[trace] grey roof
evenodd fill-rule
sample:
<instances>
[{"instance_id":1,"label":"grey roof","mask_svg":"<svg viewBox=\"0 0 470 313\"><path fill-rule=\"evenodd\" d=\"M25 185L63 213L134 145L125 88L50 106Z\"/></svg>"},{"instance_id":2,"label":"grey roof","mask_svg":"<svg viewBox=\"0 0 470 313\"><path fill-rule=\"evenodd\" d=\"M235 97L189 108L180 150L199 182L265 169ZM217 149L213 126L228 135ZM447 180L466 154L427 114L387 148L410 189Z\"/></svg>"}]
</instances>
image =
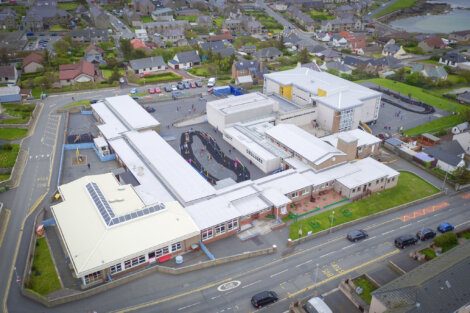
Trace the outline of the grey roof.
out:
<instances>
[{"instance_id":1,"label":"grey roof","mask_svg":"<svg viewBox=\"0 0 470 313\"><path fill-rule=\"evenodd\" d=\"M412 72L425 72L422 74L426 74L426 76L433 78L443 79L447 76L447 72L445 70L443 66L436 66L431 64L427 64L417 63L412 66Z\"/></svg>"},{"instance_id":2,"label":"grey roof","mask_svg":"<svg viewBox=\"0 0 470 313\"><path fill-rule=\"evenodd\" d=\"M463 94L458 95L457 100L470 104L470 92L466 91L468 92L461 93Z\"/></svg>"},{"instance_id":3,"label":"grey roof","mask_svg":"<svg viewBox=\"0 0 470 313\"><path fill-rule=\"evenodd\" d=\"M0 10L0 19L3 19L9 16L16 17L16 12L10 8L8 7L7 7Z\"/></svg>"},{"instance_id":4,"label":"grey roof","mask_svg":"<svg viewBox=\"0 0 470 313\"><path fill-rule=\"evenodd\" d=\"M130 60L130 65L133 70L136 70L146 68L156 67L161 66L165 66L165 62L161 56L153 56L155 57L144 58L140 59Z\"/></svg>"},{"instance_id":5,"label":"grey roof","mask_svg":"<svg viewBox=\"0 0 470 313\"><path fill-rule=\"evenodd\" d=\"M449 61L455 63L459 63L466 62L466 58L462 55L458 53L454 52L448 52L441 58L445 61Z\"/></svg>"},{"instance_id":6,"label":"grey roof","mask_svg":"<svg viewBox=\"0 0 470 313\"><path fill-rule=\"evenodd\" d=\"M45 18L51 18L57 16L64 17L70 15L64 10L58 9L57 7L51 6L33 6L27 13L25 19L25 21L32 21L41 20Z\"/></svg>"},{"instance_id":7,"label":"grey roof","mask_svg":"<svg viewBox=\"0 0 470 313\"><path fill-rule=\"evenodd\" d=\"M216 50L220 50L224 48L225 48L225 43L224 45L223 41L213 41L209 42L205 42L201 44L200 45L200 46L203 51L207 51L211 50L215 51Z\"/></svg>"},{"instance_id":8,"label":"grey roof","mask_svg":"<svg viewBox=\"0 0 470 313\"><path fill-rule=\"evenodd\" d=\"M389 53L390 53L394 54L398 52L400 48L401 47L395 44L386 44L383 49L384 52Z\"/></svg>"},{"instance_id":9,"label":"grey roof","mask_svg":"<svg viewBox=\"0 0 470 313\"><path fill-rule=\"evenodd\" d=\"M340 55L340 53L334 50L330 49L326 49L324 50L320 52L318 52L326 58L338 58Z\"/></svg>"},{"instance_id":10,"label":"grey roof","mask_svg":"<svg viewBox=\"0 0 470 313\"><path fill-rule=\"evenodd\" d=\"M161 31L161 35L165 37L179 37L184 35L184 33L183 29L179 28L172 28L168 29L164 29Z\"/></svg>"},{"instance_id":11,"label":"grey roof","mask_svg":"<svg viewBox=\"0 0 470 313\"><path fill-rule=\"evenodd\" d=\"M172 14L173 10L174 9L168 8L158 8L154 10L151 14L157 16L157 15Z\"/></svg>"},{"instance_id":12,"label":"grey roof","mask_svg":"<svg viewBox=\"0 0 470 313\"><path fill-rule=\"evenodd\" d=\"M70 37L83 37L89 39L99 37L103 38L103 42L108 40L108 33L107 31L103 29L91 28L86 28L88 29L74 30L70 32Z\"/></svg>"},{"instance_id":13,"label":"grey roof","mask_svg":"<svg viewBox=\"0 0 470 313\"><path fill-rule=\"evenodd\" d=\"M347 55L348 56L345 56L343 60L344 64L351 66L357 67L358 66L367 64L367 61L369 60L365 60L361 58Z\"/></svg>"},{"instance_id":14,"label":"grey roof","mask_svg":"<svg viewBox=\"0 0 470 313\"><path fill-rule=\"evenodd\" d=\"M341 72L347 72L351 71L351 68L348 66L340 62L336 61L332 62L329 62L325 63L325 65L328 70L332 69L337 70Z\"/></svg>"},{"instance_id":15,"label":"grey roof","mask_svg":"<svg viewBox=\"0 0 470 313\"><path fill-rule=\"evenodd\" d=\"M441 143L441 144L426 148L423 151L428 154L433 156L438 159L448 164L453 166L457 166L462 160L461 155L465 153L461 146L458 142L454 140L455 141L449 141Z\"/></svg>"},{"instance_id":16,"label":"grey roof","mask_svg":"<svg viewBox=\"0 0 470 313\"><path fill-rule=\"evenodd\" d=\"M295 45L302 40L301 39L296 33L292 32L291 31L288 35L283 37L284 42L288 42L294 45Z\"/></svg>"},{"instance_id":17,"label":"grey roof","mask_svg":"<svg viewBox=\"0 0 470 313\"><path fill-rule=\"evenodd\" d=\"M311 69L315 71L321 72L321 70L318 65L318 64L314 62L309 62L311 63L306 63L301 65L301 67L303 67Z\"/></svg>"},{"instance_id":18,"label":"grey roof","mask_svg":"<svg viewBox=\"0 0 470 313\"><path fill-rule=\"evenodd\" d=\"M252 70L259 69L259 62L255 60L251 61L252 60L239 60L241 61L237 61L234 63L237 70L245 70L247 69Z\"/></svg>"},{"instance_id":19,"label":"grey roof","mask_svg":"<svg viewBox=\"0 0 470 313\"><path fill-rule=\"evenodd\" d=\"M255 53L256 57L261 58L266 58L277 57L282 56L282 52L278 49L274 47L269 47L267 48L261 49Z\"/></svg>"},{"instance_id":20,"label":"grey roof","mask_svg":"<svg viewBox=\"0 0 470 313\"><path fill-rule=\"evenodd\" d=\"M215 50L213 50L214 53L219 54L224 58L227 57L231 56L235 54L235 49L232 47L226 47L221 49Z\"/></svg>"},{"instance_id":21,"label":"grey roof","mask_svg":"<svg viewBox=\"0 0 470 313\"><path fill-rule=\"evenodd\" d=\"M195 63L200 62L200 58L196 51L192 50L192 51L181 52L176 54L177 57L179 62L182 63Z\"/></svg>"},{"instance_id":22,"label":"grey roof","mask_svg":"<svg viewBox=\"0 0 470 313\"><path fill-rule=\"evenodd\" d=\"M392 68L396 68L400 66L400 60L397 59L392 56L384 56L386 57L378 58L379 59L372 58L367 61L367 63L373 66L384 66Z\"/></svg>"},{"instance_id":23,"label":"grey roof","mask_svg":"<svg viewBox=\"0 0 470 313\"><path fill-rule=\"evenodd\" d=\"M469 303L470 295L468 284L470 280L470 272L469 268L470 258L470 242L468 241L455 248L450 250L436 258L423 264L380 288L373 292L373 296L386 306L388 312L418 313L423 312L444 313L453 312L465 305Z\"/></svg>"}]
</instances>

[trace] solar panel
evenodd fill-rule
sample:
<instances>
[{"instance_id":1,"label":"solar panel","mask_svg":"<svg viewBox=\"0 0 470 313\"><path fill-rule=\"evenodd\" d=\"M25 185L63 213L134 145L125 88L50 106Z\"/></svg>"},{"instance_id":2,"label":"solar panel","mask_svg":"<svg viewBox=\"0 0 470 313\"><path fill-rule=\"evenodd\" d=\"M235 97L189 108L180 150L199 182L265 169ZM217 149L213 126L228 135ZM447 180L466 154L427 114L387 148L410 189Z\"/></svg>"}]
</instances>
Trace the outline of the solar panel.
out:
<instances>
[{"instance_id":1,"label":"solar panel","mask_svg":"<svg viewBox=\"0 0 470 313\"><path fill-rule=\"evenodd\" d=\"M109 203L104 196L97 184L93 182L86 184L86 188L91 198L107 226L112 226L140 217L145 216L150 214L161 210L165 208L165 205L162 203L153 205L149 207L146 207L140 210L129 213L125 215L120 216L116 216Z\"/></svg>"}]
</instances>

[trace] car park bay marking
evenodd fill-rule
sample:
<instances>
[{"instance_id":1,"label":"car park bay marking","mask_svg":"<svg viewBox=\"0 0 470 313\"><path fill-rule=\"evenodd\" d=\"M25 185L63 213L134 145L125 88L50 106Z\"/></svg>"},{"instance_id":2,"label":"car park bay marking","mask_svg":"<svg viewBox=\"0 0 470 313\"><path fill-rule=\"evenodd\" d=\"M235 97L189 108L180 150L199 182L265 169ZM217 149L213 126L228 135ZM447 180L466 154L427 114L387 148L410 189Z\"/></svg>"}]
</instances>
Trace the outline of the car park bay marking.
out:
<instances>
[{"instance_id":1,"label":"car park bay marking","mask_svg":"<svg viewBox=\"0 0 470 313\"><path fill-rule=\"evenodd\" d=\"M406 222L410 220L418 218L418 217L426 215L437 211L445 208L449 206L448 202L445 201L422 209L420 209L405 215L400 218L403 222Z\"/></svg>"}]
</instances>

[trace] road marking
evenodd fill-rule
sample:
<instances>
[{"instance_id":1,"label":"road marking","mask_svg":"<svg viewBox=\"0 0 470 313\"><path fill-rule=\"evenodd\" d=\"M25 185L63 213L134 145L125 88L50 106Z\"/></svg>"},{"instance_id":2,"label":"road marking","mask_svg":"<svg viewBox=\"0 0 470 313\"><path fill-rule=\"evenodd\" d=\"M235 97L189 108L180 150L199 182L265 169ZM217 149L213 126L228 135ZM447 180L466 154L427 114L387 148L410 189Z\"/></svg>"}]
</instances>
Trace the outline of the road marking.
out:
<instances>
[{"instance_id":1,"label":"road marking","mask_svg":"<svg viewBox=\"0 0 470 313\"><path fill-rule=\"evenodd\" d=\"M322 293L322 297L326 297L331 294L336 292L340 289L338 288L339 287L335 288L323 294Z\"/></svg>"},{"instance_id":2,"label":"road marking","mask_svg":"<svg viewBox=\"0 0 470 313\"><path fill-rule=\"evenodd\" d=\"M455 226L456 228L461 226L470 222L470 220L465 222L464 222Z\"/></svg>"},{"instance_id":3,"label":"road marking","mask_svg":"<svg viewBox=\"0 0 470 313\"><path fill-rule=\"evenodd\" d=\"M371 225L364 228L365 229L369 229L384 225L385 224L398 220L400 220L399 218L396 218L383 222Z\"/></svg>"},{"instance_id":4,"label":"road marking","mask_svg":"<svg viewBox=\"0 0 470 313\"><path fill-rule=\"evenodd\" d=\"M270 275L270 278L272 278L281 274L288 271L288 269L285 269L285 270L278 272L274 274Z\"/></svg>"},{"instance_id":5,"label":"road marking","mask_svg":"<svg viewBox=\"0 0 470 313\"><path fill-rule=\"evenodd\" d=\"M241 285L241 282L237 280L233 281L231 281L224 283L219 286L218 286L217 290L221 292L223 292L236 288Z\"/></svg>"},{"instance_id":6,"label":"road marking","mask_svg":"<svg viewBox=\"0 0 470 313\"><path fill-rule=\"evenodd\" d=\"M332 252L325 254L319 257L322 258L323 258L336 252L337 251L332 251Z\"/></svg>"},{"instance_id":7,"label":"road marking","mask_svg":"<svg viewBox=\"0 0 470 313\"><path fill-rule=\"evenodd\" d=\"M186 309L194 306L200 304L200 302L196 302L198 303L194 303L190 305L184 307L178 308L178 311L184 310Z\"/></svg>"},{"instance_id":8,"label":"road marking","mask_svg":"<svg viewBox=\"0 0 470 313\"><path fill-rule=\"evenodd\" d=\"M398 227L401 229L411 226L411 224L407 224L405 225Z\"/></svg>"},{"instance_id":9,"label":"road marking","mask_svg":"<svg viewBox=\"0 0 470 313\"><path fill-rule=\"evenodd\" d=\"M390 230L392 231L385 232L380 235L385 235L393 232L395 230Z\"/></svg>"},{"instance_id":10,"label":"road marking","mask_svg":"<svg viewBox=\"0 0 470 313\"><path fill-rule=\"evenodd\" d=\"M345 250L350 248L354 246L354 244L353 244L346 246L341 249L344 250Z\"/></svg>"},{"instance_id":11,"label":"road marking","mask_svg":"<svg viewBox=\"0 0 470 313\"><path fill-rule=\"evenodd\" d=\"M213 300L222 296L220 295L212 297L209 299Z\"/></svg>"},{"instance_id":12,"label":"road marking","mask_svg":"<svg viewBox=\"0 0 470 313\"><path fill-rule=\"evenodd\" d=\"M249 287L262 281L260 280L258 280L254 282L243 286L241 287L242 289L245 288Z\"/></svg>"},{"instance_id":13,"label":"road marking","mask_svg":"<svg viewBox=\"0 0 470 313\"><path fill-rule=\"evenodd\" d=\"M309 260L307 261L302 263L295 266L297 268L301 266L309 263L313 261L314 260Z\"/></svg>"},{"instance_id":14,"label":"road marking","mask_svg":"<svg viewBox=\"0 0 470 313\"><path fill-rule=\"evenodd\" d=\"M422 219L416 222L418 223L422 222L428 219L428 217L426 217Z\"/></svg>"},{"instance_id":15,"label":"road marking","mask_svg":"<svg viewBox=\"0 0 470 313\"><path fill-rule=\"evenodd\" d=\"M438 214L434 214L433 217L441 215L443 213L436 213Z\"/></svg>"},{"instance_id":16,"label":"road marking","mask_svg":"<svg viewBox=\"0 0 470 313\"><path fill-rule=\"evenodd\" d=\"M363 241L363 242L374 239L375 238L377 237L375 236L371 237L370 237L364 240Z\"/></svg>"}]
</instances>

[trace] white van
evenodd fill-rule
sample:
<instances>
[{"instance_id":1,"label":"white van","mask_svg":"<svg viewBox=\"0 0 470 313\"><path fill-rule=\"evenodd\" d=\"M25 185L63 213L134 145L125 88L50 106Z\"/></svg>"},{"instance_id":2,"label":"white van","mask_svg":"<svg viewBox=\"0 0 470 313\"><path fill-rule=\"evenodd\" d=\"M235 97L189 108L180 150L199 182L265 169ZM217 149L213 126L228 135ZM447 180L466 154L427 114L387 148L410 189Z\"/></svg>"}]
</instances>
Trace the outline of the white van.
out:
<instances>
[{"instance_id":1,"label":"white van","mask_svg":"<svg viewBox=\"0 0 470 313\"><path fill-rule=\"evenodd\" d=\"M305 311L309 313L333 313L333 312L323 300L319 297L314 297L307 301L307 302L304 306Z\"/></svg>"},{"instance_id":2,"label":"white van","mask_svg":"<svg viewBox=\"0 0 470 313\"><path fill-rule=\"evenodd\" d=\"M212 77L210 78L209 78L208 82L207 87L213 87L215 86L216 78Z\"/></svg>"}]
</instances>

